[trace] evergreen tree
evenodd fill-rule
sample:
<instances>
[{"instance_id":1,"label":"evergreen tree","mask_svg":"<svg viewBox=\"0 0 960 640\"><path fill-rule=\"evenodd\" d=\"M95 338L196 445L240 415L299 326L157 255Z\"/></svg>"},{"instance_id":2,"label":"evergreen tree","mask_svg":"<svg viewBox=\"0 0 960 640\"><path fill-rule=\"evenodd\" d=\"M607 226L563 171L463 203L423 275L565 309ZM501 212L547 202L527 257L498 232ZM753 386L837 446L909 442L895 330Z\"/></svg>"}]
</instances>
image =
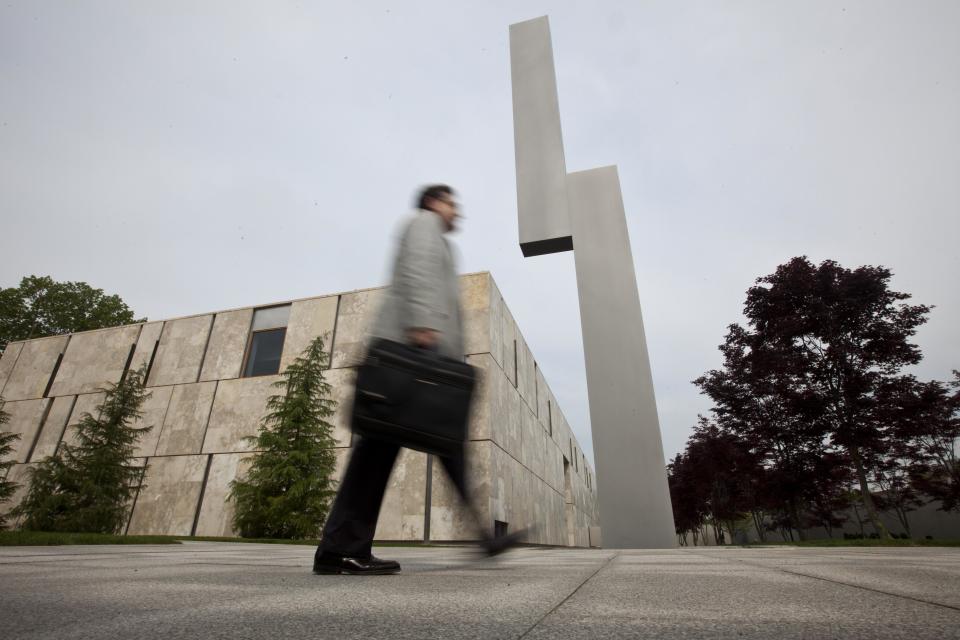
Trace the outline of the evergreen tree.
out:
<instances>
[{"instance_id":1,"label":"evergreen tree","mask_svg":"<svg viewBox=\"0 0 960 640\"><path fill-rule=\"evenodd\" d=\"M5 460L6 456L12 452L13 448L12 443L20 438L19 434L0 431L0 506L9 499L11 495L15 492L19 485L7 479L9 471L15 463L13 459ZM4 401L0 397L0 429L9 421L9 414L4 411ZM0 531L6 527L6 514L0 512Z\"/></svg>"},{"instance_id":2,"label":"evergreen tree","mask_svg":"<svg viewBox=\"0 0 960 640\"><path fill-rule=\"evenodd\" d=\"M152 428L130 426L141 416L140 407L149 394L143 387L144 367L139 371L128 371L118 384L107 386L103 403L97 407L98 418L86 412L75 427L76 444L61 443L56 453L31 470L27 495L13 513L23 518L22 528L30 530L111 533L118 533L126 520L130 504L142 474L142 469L131 464L136 443L143 434Z\"/></svg>"},{"instance_id":3,"label":"evergreen tree","mask_svg":"<svg viewBox=\"0 0 960 640\"><path fill-rule=\"evenodd\" d=\"M324 349L323 336L318 336L298 358L286 368L274 386L285 392L270 397L267 404L268 413L261 422L257 435L247 438L259 452L246 476L231 483L230 499L235 501L234 527L245 537L267 538L317 538L330 507L330 500L336 494L332 477L335 467L333 426L325 420L333 414L337 402L329 397L332 387L324 380L323 371L329 361Z\"/></svg>"}]
</instances>

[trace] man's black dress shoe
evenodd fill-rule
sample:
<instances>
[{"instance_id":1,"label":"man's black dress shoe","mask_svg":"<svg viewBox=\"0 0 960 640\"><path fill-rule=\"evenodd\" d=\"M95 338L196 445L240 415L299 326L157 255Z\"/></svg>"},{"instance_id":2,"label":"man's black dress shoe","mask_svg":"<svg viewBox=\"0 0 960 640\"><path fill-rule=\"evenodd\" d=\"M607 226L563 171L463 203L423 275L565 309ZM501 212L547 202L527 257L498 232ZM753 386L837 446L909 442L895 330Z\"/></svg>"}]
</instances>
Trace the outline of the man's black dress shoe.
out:
<instances>
[{"instance_id":1,"label":"man's black dress shoe","mask_svg":"<svg viewBox=\"0 0 960 640\"><path fill-rule=\"evenodd\" d=\"M382 560L372 555L367 558L345 557L323 554L315 556L313 568L313 573L318 574L378 575L392 574L400 572L400 566L398 562L391 560Z\"/></svg>"},{"instance_id":2,"label":"man's black dress shoe","mask_svg":"<svg viewBox=\"0 0 960 640\"><path fill-rule=\"evenodd\" d=\"M491 557L501 554L518 545L520 541L526 534L528 530L522 530L493 538L489 538L481 542L481 546L486 556Z\"/></svg>"}]
</instances>

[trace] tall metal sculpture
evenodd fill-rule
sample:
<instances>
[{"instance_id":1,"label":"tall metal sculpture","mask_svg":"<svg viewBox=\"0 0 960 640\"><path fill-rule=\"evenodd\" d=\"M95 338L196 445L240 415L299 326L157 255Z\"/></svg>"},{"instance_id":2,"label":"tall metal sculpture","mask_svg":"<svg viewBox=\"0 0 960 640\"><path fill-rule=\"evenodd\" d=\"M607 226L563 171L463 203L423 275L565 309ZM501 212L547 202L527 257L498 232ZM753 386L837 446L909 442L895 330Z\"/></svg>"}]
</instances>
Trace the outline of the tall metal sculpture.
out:
<instances>
[{"instance_id":1,"label":"tall metal sculpture","mask_svg":"<svg viewBox=\"0 0 960 640\"><path fill-rule=\"evenodd\" d=\"M525 257L574 250L597 478L603 546L610 548L672 548L676 539L652 379L633 262L617 169L615 165L567 174L561 132L556 81L548 20L546 16L510 26L510 38L520 247Z\"/></svg>"}]
</instances>

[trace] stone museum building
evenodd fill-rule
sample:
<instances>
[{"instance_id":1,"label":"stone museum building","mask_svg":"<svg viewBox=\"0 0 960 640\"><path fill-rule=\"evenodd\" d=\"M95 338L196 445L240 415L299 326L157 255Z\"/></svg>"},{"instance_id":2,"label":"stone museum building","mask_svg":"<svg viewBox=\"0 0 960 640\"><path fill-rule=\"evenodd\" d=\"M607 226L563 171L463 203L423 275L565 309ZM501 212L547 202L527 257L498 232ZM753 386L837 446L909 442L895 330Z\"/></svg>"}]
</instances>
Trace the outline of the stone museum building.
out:
<instances>
[{"instance_id":1,"label":"stone museum building","mask_svg":"<svg viewBox=\"0 0 960 640\"><path fill-rule=\"evenodd\" d=\"M166 320L10 343L0 361L0 392L11 420L5 428L21 435L12 454L18 463L9 471L10 479L22 483L18 494L1 508L9 510L23 495L29 466L55 453L61 442L70 442L74 426L85 412L94 412L103 399L102 386L118 382L125 369L147 365L149 398L144 402L139 426L154 427L139 442L136 461L146 469L125 530L130 534L232 536L232 503L226 500L230 483L256 454L244 438L255 434L278 375L316 336L325 335L332 365L325 375L340 406L331 421L337 443L337 474L341 473L352 443L348 420L353 378L369 322L384 288L374 288ZM489 531L529 528L528 543L585 547L598 544L599 522L595 476L489 272L460 276L467 360L483 374L471 412L468 449L468 480ZM404 449L397 461L382 508L376 539L382 541L470 541L479 537L440 465L424 453Z\"/></svg>"}]
</instances>

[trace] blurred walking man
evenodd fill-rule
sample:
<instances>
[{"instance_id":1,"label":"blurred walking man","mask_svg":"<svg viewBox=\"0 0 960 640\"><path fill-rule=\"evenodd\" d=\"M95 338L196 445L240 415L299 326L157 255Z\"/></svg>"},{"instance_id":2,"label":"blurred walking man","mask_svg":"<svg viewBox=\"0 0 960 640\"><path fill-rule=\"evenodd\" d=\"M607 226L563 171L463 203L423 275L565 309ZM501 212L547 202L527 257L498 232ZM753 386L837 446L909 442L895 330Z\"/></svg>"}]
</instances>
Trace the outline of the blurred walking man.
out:
<instances>
[{"instance_id":1,"label":"blurred walking man","mask_svg":"<svg viewBox=\"0 0 960 640\"><path fill-rule=\"evenodd\" d=\"M464 353L458 279L451 247L443 235L455 230L459 215L453 189L445 185L432 185L422 190L416 209L403 226L393 267L392 279L371 331L372 336L434 350L445 356L463 361ZM355 446L327 521L314 559L314 572L320 574L387 574L401 571L397 561L377 559L371 552L374 534L385 489L400 446L369 438L362 438ZM467 494L463 449L458 454L438 458L479 526L475 509ZM514 545L523 532L492 539L481 525L482 545L490 556Z\"/></svg>"}]
</instances>

